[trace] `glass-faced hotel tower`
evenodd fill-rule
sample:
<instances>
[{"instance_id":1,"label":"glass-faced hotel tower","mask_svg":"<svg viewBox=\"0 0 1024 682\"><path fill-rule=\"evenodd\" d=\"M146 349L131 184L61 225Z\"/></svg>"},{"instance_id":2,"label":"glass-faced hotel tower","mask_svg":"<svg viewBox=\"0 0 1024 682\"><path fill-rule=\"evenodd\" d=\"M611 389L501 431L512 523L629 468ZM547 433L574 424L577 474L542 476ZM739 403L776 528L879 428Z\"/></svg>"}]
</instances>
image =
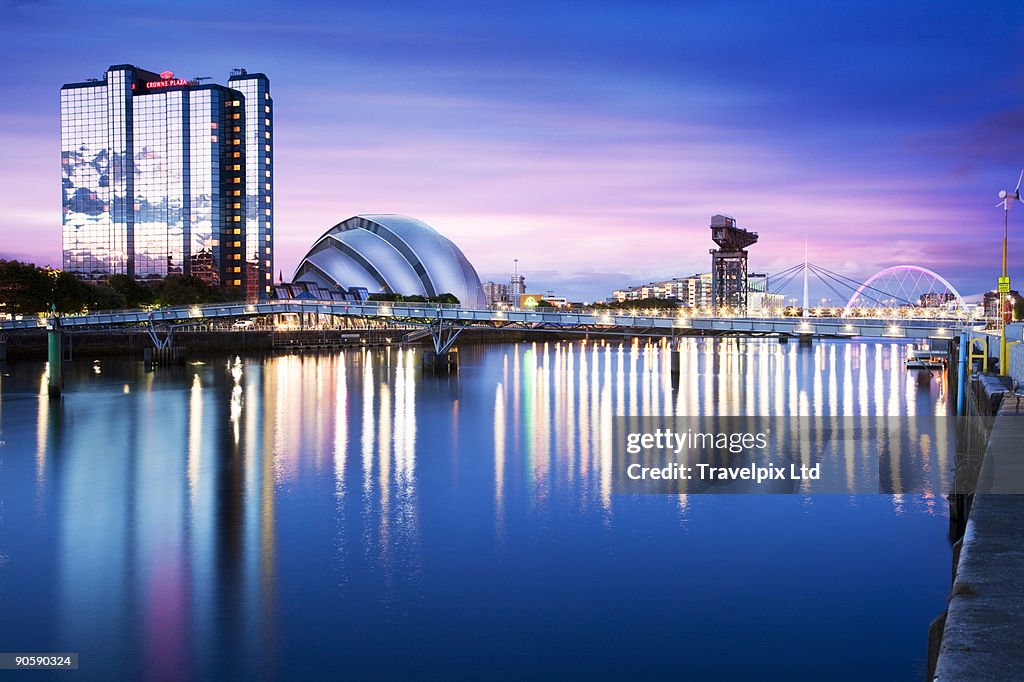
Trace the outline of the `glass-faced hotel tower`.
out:
<instances>
[{"instance_id":1,"label":"glass-faced hotel tower","mask_svg":"<svg viewBox=\"0 0 1024 682\"><path fill-rule=\"evenodd\" d=\"M208 78L182 79L167 71L158 74L128 64L109 67L104 79L63 85L61 92L63 215L63 268L85 279L99 280L119 273L147 281L173 274L193 275L213 284L241 288L249 301L268 296L273 274L273 104L266 75L235 69L226 86L205 82Z\"/></svg>"}]
</instances>

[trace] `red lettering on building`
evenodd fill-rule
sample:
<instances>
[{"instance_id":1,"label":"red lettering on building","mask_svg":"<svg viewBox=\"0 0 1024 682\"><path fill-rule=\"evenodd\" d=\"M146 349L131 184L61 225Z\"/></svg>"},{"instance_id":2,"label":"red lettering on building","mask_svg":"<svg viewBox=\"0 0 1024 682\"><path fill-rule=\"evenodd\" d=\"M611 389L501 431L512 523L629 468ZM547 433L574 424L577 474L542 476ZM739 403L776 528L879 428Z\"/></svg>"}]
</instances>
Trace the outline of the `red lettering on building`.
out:
<instances>
[{"instance_id":1,"label":"red lettering on building","mask_svg":"<svg viewBox=\"0 0 1024 682\"><path fill-rule=\"evenodd\" d=\"M150 81L146 82L147 89L157 89L169 87L182 86L188 85L188 79L171 78L157 81Z\"/></svg>"}]
</instances>

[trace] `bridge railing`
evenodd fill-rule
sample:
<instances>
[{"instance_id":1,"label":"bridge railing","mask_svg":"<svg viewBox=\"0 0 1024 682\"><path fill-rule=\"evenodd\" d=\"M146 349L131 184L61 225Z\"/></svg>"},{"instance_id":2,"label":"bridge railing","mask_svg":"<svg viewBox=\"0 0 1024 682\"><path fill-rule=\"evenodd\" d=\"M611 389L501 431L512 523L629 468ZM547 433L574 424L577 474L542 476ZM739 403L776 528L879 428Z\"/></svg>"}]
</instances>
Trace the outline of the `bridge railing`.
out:
<instances>
[{"instance_id":1,"label":"bridge railing","mask_svg":"<svg viewBox=\"0 0 1024 682\"><path fill-rule=\"evenodd\" d=\"M522 322L562 322L567 324L632 325L651 323L655 326L681 326L693 321L718 321L728 328L733 321L739 324L779 321L794 325L804 322L831 326L846 325L912 324L922 327L943 327L973 325L975 320L937 316L849 317L824 316L820 317L720 314L704 309L571 308L539 307L521 309L489 310L463 308L459 305L426 302L346 301L301 299L280 299L255 303L235 302L129 309L72 315L58 315L64 327L96 327L106 325L144 324L150 321L160 323L269 316L283 314L315 314L389 318L408 318L424 321L434 318L454 319L462 321L499 322L504 320ZM0 321L0 330L32 329L46 326L47 316L30 316L19 320Z\"/></svg>"}]
</instances>

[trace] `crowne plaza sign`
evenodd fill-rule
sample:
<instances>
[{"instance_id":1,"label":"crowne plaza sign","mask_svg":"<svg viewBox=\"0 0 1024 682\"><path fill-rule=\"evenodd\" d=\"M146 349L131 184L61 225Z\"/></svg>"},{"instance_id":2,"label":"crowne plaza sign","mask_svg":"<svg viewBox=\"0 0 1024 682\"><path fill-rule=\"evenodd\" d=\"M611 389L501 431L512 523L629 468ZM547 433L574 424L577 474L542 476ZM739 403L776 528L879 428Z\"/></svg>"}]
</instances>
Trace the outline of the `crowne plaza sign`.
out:
<instances>
[{"instance_id":1,"label":"crowne plaza sign","mask_svg":"<svg viewBox=\"0 0 1024 682\"><path fill-rule=\"evenodd\" d=\"M157 89L178 86L188 85L188 79L174 78L174 73L170 71L165 71L160 73L160 80L151 81L147 81L145 85L147 89Z\"/></svg>"}]
</instances>

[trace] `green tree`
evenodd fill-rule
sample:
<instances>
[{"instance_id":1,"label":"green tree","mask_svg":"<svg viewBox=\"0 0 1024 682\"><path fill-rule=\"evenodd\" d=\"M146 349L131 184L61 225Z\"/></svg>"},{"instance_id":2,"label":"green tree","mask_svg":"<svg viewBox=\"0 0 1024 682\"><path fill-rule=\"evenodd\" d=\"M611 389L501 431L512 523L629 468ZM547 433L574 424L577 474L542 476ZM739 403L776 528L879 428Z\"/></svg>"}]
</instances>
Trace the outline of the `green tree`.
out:
<instances>
[{"instance_id":1,"label":"green tree","mask_svg":"<svg viewBox=\"0 0 1024 682\"><path fill-rule=\"evenodd\" d=\"M0 312L12 315L31 315L46 311L51 298L51 281L46 272L32 264L15 261L0 260Z\"/></svg>"},{"instance_id":2,"label":"green tree","mask_svg":"<svg viewBox=\"0 0 1024 682\"><path fill-rule=\"evenodd\" d=\"M56 312L63 314L78 313L87 308L92 291L89 285L68 272L55 270L48 270L47 274L51 282L49 302L53 305Z\"/></svg>"},{"instance_id":3,"label":"green tree","mask_svg":"<svg viewBox=\"0 0 1024 682\"><path fill-rule=\"evenodd\" d=\"M88 300L87 306L90 311L111 310L118 310L128 307L125 296L109 285L99 284L99 285L89 285Z\"/></svg>"},{"instance_id":4,"label":"green tree","mask_svg":"<svg viewBox=\"0 0 1024 682\"><path fill-rule=\"evenodd\" d=\"M678 308L680 304L678 300L674 299L646 298L645 299L606 303L595 303L592 307L599 309L635 309L639 310L656 308L667 309L673 309Z\"/></svg>"},{"instance_id":5,"label":"green tree","mask_svg":"<svg viewBox=\"0 0 1024 682\"><path fill-rule=\"evenodd\" d=\"M141 283L133 277L118 274L111 276L107 281L107 285L117 293L123 297L124 301L123 306L129 308L135 308L154 303L154 292L152 288Z\"/></svg>"},{"instance_id":6,"label":"green tree","mask_svg":"<svg viewBox=\"0 0 1024 682\"><path fill-rule=\"evenodd\" d=\"M155 302L163 306L184 305L233 301L242 300L241 292L236 288L222 288L211 285L196 277L179 275L171 275L151 285L155 296Z\"/></svg>"}]
</instances>

